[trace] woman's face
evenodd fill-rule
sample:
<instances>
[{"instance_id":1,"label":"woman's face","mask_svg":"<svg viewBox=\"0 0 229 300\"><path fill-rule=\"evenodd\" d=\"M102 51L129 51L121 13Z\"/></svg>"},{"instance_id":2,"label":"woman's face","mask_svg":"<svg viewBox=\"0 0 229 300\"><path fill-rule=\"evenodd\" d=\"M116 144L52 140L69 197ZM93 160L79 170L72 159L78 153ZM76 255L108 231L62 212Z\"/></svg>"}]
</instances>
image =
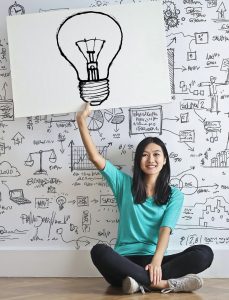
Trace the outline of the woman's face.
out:
<instances>
[{"instance_id":1,"label":"woman's face","mask_svg":"<svg viewBox=\"0 0 229 300\"><path fill-rule=\"evenodd\" d=\"M141 158L140 167L143 172L147 175L158 175L166 162L166 159L163 153L163 152L162 148L158 145L154 143L149 143L145 148Z\"/></svg>"}]
</instances>

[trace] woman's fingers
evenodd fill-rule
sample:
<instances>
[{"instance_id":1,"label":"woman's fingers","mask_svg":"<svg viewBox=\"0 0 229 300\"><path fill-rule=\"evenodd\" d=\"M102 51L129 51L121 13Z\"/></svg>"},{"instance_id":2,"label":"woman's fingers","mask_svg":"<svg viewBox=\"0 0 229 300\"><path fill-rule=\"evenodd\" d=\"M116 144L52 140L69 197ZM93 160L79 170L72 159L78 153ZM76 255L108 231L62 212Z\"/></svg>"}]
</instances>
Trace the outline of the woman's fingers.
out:
<instances>
[{"instance_id":1,"label":"woman's fingers","mask_svg":"<svg viewBox=\"0 0 229 300\"><path fill-rule=\"evenodd\" d=\"M150 265L147 265L145 269L148 270L149 270L150 280L151 281L154 286L155 284L155 286L159 284L162 278L162 274L161 267L154 267Z\"/></svg>"}]
</instances>

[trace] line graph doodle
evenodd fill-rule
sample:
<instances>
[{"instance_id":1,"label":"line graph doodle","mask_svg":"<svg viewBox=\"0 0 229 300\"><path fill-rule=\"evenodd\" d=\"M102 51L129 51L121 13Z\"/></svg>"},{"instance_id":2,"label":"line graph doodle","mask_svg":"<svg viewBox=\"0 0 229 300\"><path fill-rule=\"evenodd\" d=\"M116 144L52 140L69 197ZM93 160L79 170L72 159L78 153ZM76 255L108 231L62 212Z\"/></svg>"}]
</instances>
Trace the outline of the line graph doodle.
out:
<instances>
[{"instance_id":1,"label":"line graph doodle","mask_svg":"<svg viewBox=\"0 0 229 300\"><path fill-rule=\"evenodd\" d=\"M72 142L71 144L71 171L76 170L92 170L96 169L94 165L92 164L88 158L85 148L82 146L74 146ZM110 143L106 146L97 146L98 152L103 156L106 158L107 156L107 150L111 145L111 143Z\"/></svg>"}]
</instances>

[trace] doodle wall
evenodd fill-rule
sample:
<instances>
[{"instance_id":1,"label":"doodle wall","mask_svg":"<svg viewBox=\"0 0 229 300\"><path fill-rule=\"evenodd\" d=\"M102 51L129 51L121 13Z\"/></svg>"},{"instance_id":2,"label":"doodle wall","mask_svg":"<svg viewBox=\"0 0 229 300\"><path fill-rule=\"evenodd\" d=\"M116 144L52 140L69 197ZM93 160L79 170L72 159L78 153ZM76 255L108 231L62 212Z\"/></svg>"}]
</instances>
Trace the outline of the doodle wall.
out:
<instances>
[{"instance_id":1,"label":"doodle wall","mask_svg":"<svg viewBox=\"0 0 229 300\"><path fill-rule=\"evenodd\" d=\"M179 249L199 243L209 245L214 249L228 249L229 239L229 117L229 3L221 0L176 0L170 1L164 0L163 4L172 97L172 102L164 105L141 106L141 98L138 107L101 110L93 111L88 121L88 127L99 152L125 172L131 174L135 149L138 142L146 136L152 135L160 138L167 144L172 170L171 185L178 187L185 195L184 206L178 224L171 237L170 249ZM54 1L36 1L20 0L16 2L9 0L1 3L0 53L0 243L1 249L66 249L82 250L89 249L98 242L114 246L119 218L116 203L111 191L104 180L88 159L81 141L74 113L20 118L14 118L14 105L12 97L8 47L5 19L7 15L37 12L43 13L49 10L101 6L105 5L144 2L136 1ZM152 85L152 100L154 96L154 89Z\"/></svg>"}]
</instances>

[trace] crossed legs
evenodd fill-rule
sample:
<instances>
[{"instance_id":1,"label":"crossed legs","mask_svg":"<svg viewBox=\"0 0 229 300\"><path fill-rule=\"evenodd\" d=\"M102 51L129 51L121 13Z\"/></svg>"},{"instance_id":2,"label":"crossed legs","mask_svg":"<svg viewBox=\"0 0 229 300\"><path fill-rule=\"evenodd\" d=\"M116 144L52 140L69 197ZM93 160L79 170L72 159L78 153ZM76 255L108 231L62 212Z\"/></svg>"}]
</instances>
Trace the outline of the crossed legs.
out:
<instances>
[{"instance_id":1,"label":"crossed legs","mask_svg":"<svg viewBox=\"0 0 229 300\"><path fill-rule=\"evenodd\" d=\"M94 264L107 282L114 286L122 286L122 281L128 276L133 278L140 284L149 287L151 283L148 271L145 270L145 266L152 260L152 256L147 255L141 256L121 256L110 247L104 244L96 244L91 251L91 257ZM214 256L211 248L205 245L196 245L190 247L179 253L171 255L164 256L162 263L162 279L161 286L154 287L160 289L166 287L167 279L176 278L192 273L196 274L201 272L208 268L211 264Z\"/></svg>"}]
</instances>

